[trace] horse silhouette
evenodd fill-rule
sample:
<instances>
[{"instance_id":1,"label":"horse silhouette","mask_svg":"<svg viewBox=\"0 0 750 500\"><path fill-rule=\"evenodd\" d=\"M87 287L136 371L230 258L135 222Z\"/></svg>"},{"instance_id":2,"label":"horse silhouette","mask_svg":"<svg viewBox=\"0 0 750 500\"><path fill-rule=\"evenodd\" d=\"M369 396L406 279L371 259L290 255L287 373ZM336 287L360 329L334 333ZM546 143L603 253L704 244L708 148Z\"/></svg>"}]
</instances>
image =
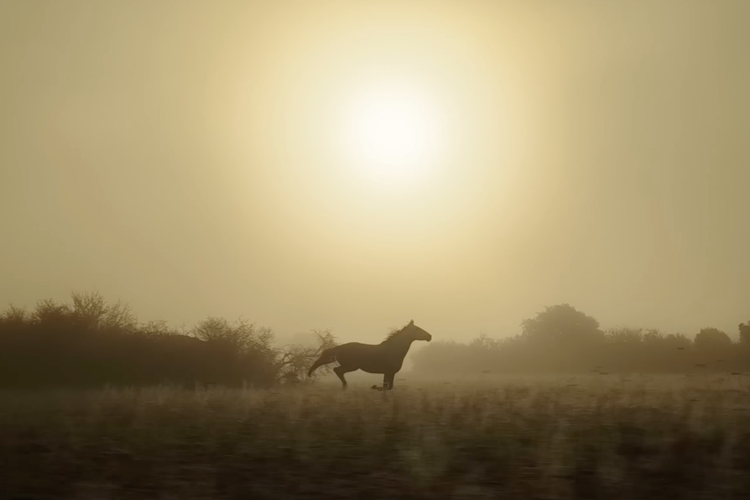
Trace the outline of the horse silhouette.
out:
<instances>
[{"instance_id":1,"label":"horse silhouette","mask_svg":"<svg viewBox=\"0 0 750 500\"><path fill-rule=\"evenodd\" d=\"M325 350L310 368L308 376L312 375L313 371L320 366L337 361L340 365L333 370L342 382L344 390L348 386L344 374L360 369L369 373L384 375L383 388L371 387L377 390L389 390L393 388L395 374L401 369L404 359L413 341L418 340L430 341L432 337L429 333L414 324L413 320L401 329L392 331L384 341L377 345L353 342L344 344Z\"/></svg>"}]
</instances>

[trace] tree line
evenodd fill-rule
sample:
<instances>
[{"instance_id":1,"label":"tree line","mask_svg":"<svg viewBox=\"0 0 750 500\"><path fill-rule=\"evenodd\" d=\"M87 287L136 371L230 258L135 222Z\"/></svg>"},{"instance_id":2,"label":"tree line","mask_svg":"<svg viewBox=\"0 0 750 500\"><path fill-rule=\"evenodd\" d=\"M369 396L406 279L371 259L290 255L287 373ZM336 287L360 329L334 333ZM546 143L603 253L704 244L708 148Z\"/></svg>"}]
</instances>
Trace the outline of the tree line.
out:
<instances>
[{"instance_id":1,"label":"tree line","mask_svg":"<svg viewBox=\"0 0 750 500\"><path fill-rule=\"evenodd\" d=\"M126 386L150 385L164 383L190 387L211 385L268 387L273 385L300 382L310 364L324 349L335 345L335 339L329 331L316 331L317 345L311 346L300 345L276 346L272 330L241 320L232 323L222 318L209 317L189 330L177 330L160 321L140 323L128 306L120 302L108 304L100 293L72 293L70 303L59 303L52 300L40 301L32 311L11 306L0 315L0 388L94 387L103 385Z\"/></svg>"},{"instance_id":2,"label":"tree line","mask_svg":"<svg viewBox=\"0 0 750 500\"><path fill-rule=\"evenodd\" d=\"M310 365L322 350L334 346L337 339L328 331L315 331L316 345L294 344L277 347L272 330L241 320L231 323L224 318L209 317L190 329L174 329L162 321L139 322L128 306L120 302L108 304L98 292L71 294L70 304L44 300L29 311L11 306L0 314L0 388L98 387L103 385L132 386L168 383L188 387L212 385L265 387L302 382ZM666 334L654 329L624 327L602 330L597 320L567 304L552 306L522 322L520 335L496 340L482 335L470 342L434 341L413 354L413 371L425 374L530 373L608 373L750 372L750 322L739 324L739 339L736 343L724 332L714 328L703 328L692 339L682 334Z\"/></svg>"},{"instance_id":3,"label":"tree line","mask_svg":"<svg viewBox=\"0 0 750 500\"><path fill-rule=\"evenodd\" d=\"M496 340L483 335L467 343L436 341L413 354L413 368L416 372L428 374L527 373L575 373L592 372L601 374L639 372L648 373L725 372L738 374L750 371L750 322L739 324L739 339L736 343L723 331L710 327L702 329L692 338L682 334L667 334L655 329L622 327L603 330L596 319L567 304L550 306L535 316L522 322L520 335Z\"/></svg>"}]
</instances>

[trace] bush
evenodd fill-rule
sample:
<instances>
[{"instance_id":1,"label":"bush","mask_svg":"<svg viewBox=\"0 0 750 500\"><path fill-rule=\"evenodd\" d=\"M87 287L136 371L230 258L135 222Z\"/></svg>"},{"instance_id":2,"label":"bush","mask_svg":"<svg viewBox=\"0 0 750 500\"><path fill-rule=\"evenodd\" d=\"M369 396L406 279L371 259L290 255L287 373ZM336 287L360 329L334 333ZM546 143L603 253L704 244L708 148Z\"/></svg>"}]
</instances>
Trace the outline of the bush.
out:
<instances>
[{"instance_id":1,"label":"bush","mask_svg":"<svg viewBox=\"0 0 750 500\"><path fill-rule=\"evenodd\" d=\"M207 318L186 334L176 331L163 322L139 323L125 303L108 304L99 293L73 293L72 304L59 304L51 300L40 301L32 313L12 306L0 315L0 387L19 388L86 387L107 385L132 386L165 383L192 387L196 385L217 384L237 387L247 385L262 387L301 379L301 375L322 349L332 346L335 340L329 332L318 332L319 345L275 347L272 330L240 320L232 324L221 318Z\"/></svg>"}]
</instances>

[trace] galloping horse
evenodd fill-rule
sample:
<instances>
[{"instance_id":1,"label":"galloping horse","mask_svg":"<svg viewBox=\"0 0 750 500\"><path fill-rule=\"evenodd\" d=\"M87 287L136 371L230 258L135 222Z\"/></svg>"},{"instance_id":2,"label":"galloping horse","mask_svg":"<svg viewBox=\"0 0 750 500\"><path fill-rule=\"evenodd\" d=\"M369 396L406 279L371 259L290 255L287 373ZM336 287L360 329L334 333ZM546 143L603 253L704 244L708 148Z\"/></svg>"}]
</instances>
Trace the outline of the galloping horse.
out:
<instances>
[{"instance_id":1,"label":"galloping horse","mask_svg":"<svg viewBox=\"0 0 750 500\"><path fill-rule=\"evenodd\" d=\"M413 341L418 340L430 341L432 337L428 332L414 325L413 319L404 328L392 331L384 341L376 345L353 342L344 344L325 350L312 366L308 373L309 377L319 366L337 361L341 365L333 369L341 381L344 389L348 386L343 374L361 369L365 372L384 375L383 387L372 386L373 389L382 390L389 390L393 388L395 374L401 369L404 359Z\"/></svg>"}]
</instances>

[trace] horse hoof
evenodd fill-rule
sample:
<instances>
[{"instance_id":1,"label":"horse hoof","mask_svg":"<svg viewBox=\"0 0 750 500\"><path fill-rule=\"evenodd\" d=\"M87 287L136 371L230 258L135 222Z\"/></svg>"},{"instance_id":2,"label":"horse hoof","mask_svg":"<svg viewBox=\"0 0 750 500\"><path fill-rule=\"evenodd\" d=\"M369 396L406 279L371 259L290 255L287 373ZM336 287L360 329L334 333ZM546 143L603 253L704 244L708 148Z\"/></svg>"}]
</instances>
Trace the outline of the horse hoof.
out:
<instances>
[{"instance_id":1,"label":"horse hoof","mask_svg":"<svg viewBox=\"0 0 750 500\"><path fill-rule=\"evenodd\" d=\"M377 385L373 385L371 388L371 389L376 390L378 390L379 389Z\"/></svg>"}]
</instances>

